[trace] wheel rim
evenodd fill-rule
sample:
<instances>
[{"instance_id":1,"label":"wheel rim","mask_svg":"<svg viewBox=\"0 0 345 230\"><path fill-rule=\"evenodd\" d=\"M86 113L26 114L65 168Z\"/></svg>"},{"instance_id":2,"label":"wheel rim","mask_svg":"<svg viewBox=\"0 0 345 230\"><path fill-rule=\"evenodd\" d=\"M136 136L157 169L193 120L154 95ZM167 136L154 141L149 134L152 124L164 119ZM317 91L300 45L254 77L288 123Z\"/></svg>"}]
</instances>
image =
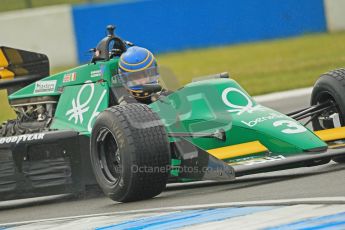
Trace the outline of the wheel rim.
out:
<instances>
[{"instance_id":1,"label":"wheel rim","mask_svg":"<svg viewBox=\"0 0 345 230\"><path fill-rule=\"evenodd\" d=\"M321 129L329 129L334 128L334 125L333 120L328 120L323 118L331 117L329 116L336 113L340 116L341 116L341 111L338 106L333 97L327 92L322 92L318 98L317 99L316 104L319 104L324 103L328 101L332 102L335 106L331 109L324 112L317 117L317 122ZM340 119L340 122L342 126L344 125L344 121Z\"/></svg>"},{"instance_id":2,"label":"wheel rim","mask_svg":"<svg viewBox=\"0 0 345 230\"><path fill-rule=\"evenodd\" d=\"M121 161L121 157L117 142L114 136L110 130L106 128L101 128L98 133L97 140L97 160L99 163L100 171L105 179L111 184L117 184L120 180L122 173Z\"/></svg>"}]
</instances>

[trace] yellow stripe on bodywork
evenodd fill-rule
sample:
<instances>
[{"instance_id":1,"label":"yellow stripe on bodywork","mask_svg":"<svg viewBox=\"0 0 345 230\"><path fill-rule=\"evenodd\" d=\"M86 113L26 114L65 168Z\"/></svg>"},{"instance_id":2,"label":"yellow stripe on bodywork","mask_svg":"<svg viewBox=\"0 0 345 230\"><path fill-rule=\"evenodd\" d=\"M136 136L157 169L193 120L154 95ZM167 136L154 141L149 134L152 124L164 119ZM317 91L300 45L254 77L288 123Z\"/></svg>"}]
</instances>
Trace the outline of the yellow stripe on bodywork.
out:
<instances>
[{"instance_id":1,"label":"yellow stripe on bodywork","mask_svg":"<svg viewBox=\"0 0 345 230\"><path fill-rule=\"evenodd\" d=\"M316 131L315 133L321 140L325 141L329 141L345 139L345 127L338 127L340 128L335 128L331 129Z\"/></svg>"},{"instance_id":2,"label":"yellow stripe on bodywork","mask_svg":"<svg viewBox=\"0 0 345 230\"><path fill-rule=\"evenodd\" d=\"M0 67L7 67L9 63L8 62L4 54L2 49L0 49Z\"/></svg>"},{"instance_id":3,"label":"yellow stripe on bodywork","mask_svg":"<svg viewBox=\"0 0 345 230\"><path fill-rule=\"evenodd\" d=\"M0 67L0 79L14 79L12 78L16 75L14 73L6 69L1 69Z\"/></svg>"},{"instance_id":4,"label":"yellow stripe on bodywork","mask_svg":"<svg viewBox=\"0 0 345 230\"><path fill-rule=\"evenodd\" d=\"M207 150L210 154L218 158L219 159L227 159L242 156L248 155L255 154L268 151L268 149L258 141L255 141L251 142L240 144L229 146L218 148ZM339 127L341 128L336 128L318 131L314 132L321 140L326 141L324 142L329 141L345 139L345 127Z\"/></svg>"},{"instance_id":5,"label":"yellow stripe on bodywork","mask_svg":"<svg viewBox=\"0 0 345 230\"><path fill-rule=\"evenodd\" d=\"M207 150L210 154L218 158L219 159L227 159L236 157L241 156L259 153L268 151L268 149L258 141L255 141L251 142L240 144L229 146L213 149Z\"/></svg>"}]
</instances>

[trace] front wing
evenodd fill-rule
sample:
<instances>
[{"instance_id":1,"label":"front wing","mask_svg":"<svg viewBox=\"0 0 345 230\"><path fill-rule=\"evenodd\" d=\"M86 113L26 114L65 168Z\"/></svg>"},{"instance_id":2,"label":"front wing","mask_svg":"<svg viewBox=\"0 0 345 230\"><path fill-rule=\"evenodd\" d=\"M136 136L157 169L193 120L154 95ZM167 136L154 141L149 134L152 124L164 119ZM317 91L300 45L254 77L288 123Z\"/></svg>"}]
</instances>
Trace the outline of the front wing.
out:
<instances>
[{"instance_id":1,"label":"front wing","mask_svg":"<svg viewBox=\"0 0 345 230\"><path fill-rule=\"evenodd\" d=\"M345 127L331 129L315 132L322 140L328 143L328 149L316 149L312 151L308 151L287 156L270 152L267 148L257 141L230 146L207 150L200 149L185 138L181 138L181 141L175 142L174 146L178 151L180 155L181 161L179 166L182 170L178 177L196 180L231 180L237 177L251 174L289 169L293 168L313 166L327 162L328 159L340 156L345 156ZM261 152L261 157L251 157L257 155ZM191 168L190 172L185 172L187 168ZM236 161L228 161L235 158L239 159ZM197 170L194 170L195 165Z\"/></svg>"}]
</instances>

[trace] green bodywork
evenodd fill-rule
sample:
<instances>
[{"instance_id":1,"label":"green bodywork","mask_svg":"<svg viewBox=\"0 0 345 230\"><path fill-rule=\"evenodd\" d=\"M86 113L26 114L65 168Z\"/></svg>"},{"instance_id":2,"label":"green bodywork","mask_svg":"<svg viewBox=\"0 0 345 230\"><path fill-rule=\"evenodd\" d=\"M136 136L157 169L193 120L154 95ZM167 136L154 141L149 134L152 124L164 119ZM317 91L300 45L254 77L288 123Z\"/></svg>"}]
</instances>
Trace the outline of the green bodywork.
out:
<instances>
[{"instance_id":1,"label":"green bodywork","mask_svg":"<svg viewBox=\"0 0 345 230\"><path fill-rule=\"evenodd\" d=\"M118 59L112 59L105 62L100 61L94 64L86 64L70 70L59 73L43 79L40 81L27 86L24 88L9 96L10 100L42 96L55 96L59 97L54 119L50 128L61 130L72 129L77 131L84 135L90 135L92 126L98 114L109 106L109 89L111 85L119 84L113 76L117 74ZM44 82L48 82L47 84L51 87L45 92L37 92L40 83L44 85Z\"/></svg>"},{"instance_id":2,"label":"green bodywork","mask_svg":"<svg viewBox=\"0 0 345 230\"><path fill-rule=\"evenodd\" d=\"M195 133L202 132L214 132L218 130L224 130L226 134L226 141L213 138L189 138L194 144L205 150L254 141L259 141L274 154L288 156L300 153L307 150L316 149L328 146L311 131L301 125L296 121L278 112L257 104L233 79L214 79L212 80L204 80L190 83L166 97L164 97L149 105L160 117L165 126L168 133L181 132ZM72 129L89 136L94 122L99 114L109 106L110 92L110 87L116 87L120 84L116 76L117 72L118 58L107 61L99 61L95 63L87 64L43 79L24 88L9 96L10 100L43 96L51 96L59 98L51 128L61 130ZM237 158L227 160L242 160ZM176 140L172 137L171 142ZM243 160L248 159L243 156Z\"/></svg>"},{"instance_id":3,"label":"green bodywork","mask_svg":"<svg viewBox=\"0 0 345 230\"><path fill-rule=\"evenodd\" d=\"M259 141L274 154L281 155L286 155L297 154L307 150L325 147L328 146L312 132L291 118L278 112L258 104L233 80L229 79L217 79L213 80L206 80L190 83L167 98L152 104L151 108L158 113L169 132L182 132L195 133L199 132L208 133L212 133L218 130L223 129L226 133L226 141L219 140L215 138L196 138L190 139L193 143L203 149L207 150L232 145L255 141Z\"/></svg>"}]
</instances>

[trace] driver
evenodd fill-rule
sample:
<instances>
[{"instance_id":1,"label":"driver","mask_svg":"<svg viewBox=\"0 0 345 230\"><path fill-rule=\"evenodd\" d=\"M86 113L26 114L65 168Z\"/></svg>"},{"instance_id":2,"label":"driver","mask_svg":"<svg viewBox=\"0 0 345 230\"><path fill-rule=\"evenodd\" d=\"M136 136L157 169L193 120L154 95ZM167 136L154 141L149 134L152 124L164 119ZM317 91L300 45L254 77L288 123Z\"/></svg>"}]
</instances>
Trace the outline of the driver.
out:
<instances>
[{"instance_id":1,"label":"driver","mask_svg":"<svg viewBox=\"0 0 345 230\"><path fill-rule=\"evenodd\" d=\"M159 76L158 68L156 60L152 53L148 50L144 48L136 46L132 46L127 49L120 57L118 70L119 78L127 89L130 91L137 101L144 103L150 103L152 95L161 89L158 82ZM146 91L147 86L150 86L150 91ZM151 89L156 89L156 92L153 90Z\"/></svg>"}]
</instances>

